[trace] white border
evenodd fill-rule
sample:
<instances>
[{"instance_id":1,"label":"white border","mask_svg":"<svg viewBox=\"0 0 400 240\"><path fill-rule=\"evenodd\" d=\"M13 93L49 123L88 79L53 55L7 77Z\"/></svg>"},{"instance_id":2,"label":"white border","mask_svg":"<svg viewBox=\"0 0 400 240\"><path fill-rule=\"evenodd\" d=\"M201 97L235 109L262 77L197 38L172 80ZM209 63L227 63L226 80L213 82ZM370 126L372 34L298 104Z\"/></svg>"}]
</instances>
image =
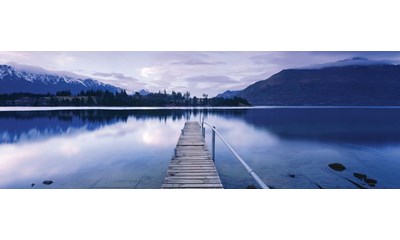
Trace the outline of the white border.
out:
<instances>
[{"instance_id":1,"label":"white border","mask_svg":"<svg viewBox=\"0 0 400 240\"><path fill-rule=\"evenodd\" d=\"M112 50L161 51L209 50L213 51L308 50L399 50L398 26L400 15L395 1L345 1L341 0L331 1L309 0L298 1L232 0L204 0L200 1L178 0L153 0L139 1L117 0L110 1L56 0L14 0L1 2L0 50L5 51L60 51L107 51ZM279 190L267 191L247 190L199 191L124 190L54 190L50 191L0 190L0 235L2 239L133 239L216 239L341 239L346 238L369 239L394 239L398 234L396 221L389 217L399 215L398 201L399 190L320 190Z\"/></svg>"},{"instance_id":2,"label":"white border","mask_svg":"<svg viewBox=\"0 0 400 240\"><path fill-rule=\"evenodd\" d=\"M400 36L397 32L399 19L397 2L393 0L374 1L370 0L359 1L339 0L304 0L300 1L292 0L269 1L261 0L204 0L200 1L186 0L148 0L144 1L112 0L85 1L79 0L38 0L34 1L24 0L6 0L1 3L0 23L1 27L0 50L28 50L103 51L107 50L126 51L130 50L139 51L194 51L202 50L221 51L231 50L235 51L286 50L347 50L351 51L376 50L398 50Z\"/></svg>"}]
</instances>

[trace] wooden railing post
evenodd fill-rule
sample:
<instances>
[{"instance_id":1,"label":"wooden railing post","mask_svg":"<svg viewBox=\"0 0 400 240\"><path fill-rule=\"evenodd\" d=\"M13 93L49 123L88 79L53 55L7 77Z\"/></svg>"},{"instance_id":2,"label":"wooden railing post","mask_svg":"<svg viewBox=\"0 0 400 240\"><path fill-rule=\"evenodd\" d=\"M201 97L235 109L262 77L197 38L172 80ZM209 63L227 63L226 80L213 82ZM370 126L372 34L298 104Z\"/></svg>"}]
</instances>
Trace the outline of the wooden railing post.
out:
<instances>
[{"instance_id":1,"label":"wooden railing post","mask_svg":"<svg viewBox=\"0 0 400 240\"><path fill-rule=\"evenodd\" d=\"M215 126L213 126L212 133L212 158L215 163Z\"/></svg>"}]
</instances>

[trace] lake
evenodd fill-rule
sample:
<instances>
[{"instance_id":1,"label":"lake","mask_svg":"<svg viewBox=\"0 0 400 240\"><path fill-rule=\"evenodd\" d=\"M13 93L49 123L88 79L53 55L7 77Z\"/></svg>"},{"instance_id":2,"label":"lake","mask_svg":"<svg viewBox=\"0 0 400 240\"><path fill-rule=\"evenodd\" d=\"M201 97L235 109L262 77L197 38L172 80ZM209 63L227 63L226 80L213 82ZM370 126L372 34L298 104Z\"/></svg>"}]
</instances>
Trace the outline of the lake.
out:
<instances>
[{"instance_id":1,"label":"lake","mask_svg":"<svg viewBox=\"0 0 400 240\"><path fill-rule=\"evenodd\" d=\"M390 107L377 108L359 107L320 107L261 107L257 108L66 108L59 109L43 108L0 108L0 188L60 188L87 189L128 188L157 189L161 186L181 130L186 120L199 121L202 117L208 123L213 125L269 187L294 189L323 188L400 188L400 108ZM215 163L224 188L252 188L256 184L240 163L217 137ZM206 128L206 144L211 149L211 130ZM329 166L333 163L338 163L346 167L340 171ZM376 180L376 183L368 184L366 178ZM43 181L53 181L48 186Z\"/></svg>"}]
</instances>

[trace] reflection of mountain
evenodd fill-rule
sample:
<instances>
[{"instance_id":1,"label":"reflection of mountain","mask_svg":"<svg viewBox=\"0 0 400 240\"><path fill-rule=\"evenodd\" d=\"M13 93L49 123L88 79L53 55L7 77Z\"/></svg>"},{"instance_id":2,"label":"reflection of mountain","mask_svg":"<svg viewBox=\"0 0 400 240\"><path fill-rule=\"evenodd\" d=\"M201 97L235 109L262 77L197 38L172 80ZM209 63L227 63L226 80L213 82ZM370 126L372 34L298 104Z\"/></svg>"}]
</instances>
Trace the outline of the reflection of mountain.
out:
<instances>
[{"instance_id":1,"label":"reflection of mountain","mask_svg":"<svg viewBox=\"0 0 400 240\"><path fill-rule=\"evenodd\" d=\"M198 118L200 113L206 117L209 114L221 114L227 117L243 114L243 110L225 110L221 109L217 110L205 109L154 109L150 110L65 110L43 111L30 111L0 112L0 143L9 143L18 142L23 140L44 139L57 135L70 134L81 131L93 131L102 127L120 122L126 122L129 118L142 119L158 119L165 122L170 119L174 121L184 119L189 120L191 117Z\"/></svg>"},{"instance_id":2,"label":"reflection of mountain","mask_svg":"<svg viewBox=\"0 0 400 240\"><path fill-rule=\"evenodd\" d=\"M243 117L245 121L259 128L263 128L282 138L340 142L341 143L381 143L400 142L400 126L398 122L400 118L400 109L386 108L284 108L279 108L275 109L252 109L247 111Z\"/></svg>"},{"instance_id":3,"label":"reflection of mountain","mask_svg":"<svg viewBox=\"0 0 400 240\"><path fill-rule=\"evenodd\" d=\"M66 111L36 111L6 112L0 112L0 142L16 142L27 139L43 139L55 135L68 134L80 131L92 131L106 125L115 123L121 121L126 121L126 118L101 112L91 111L81 111L70 110Z\"/></svg>"},{"instance_id":4,"label":"reflection of mountain","mask_svg":"<svg viewBox=\"0 0 400 240\"><path fill-rule=\"evenodd\" d=\"M400 126L397 121L400 117L400 109L388 108L274 108L270 109L177 109L125 110L72 110L38 111L0 112L0 143L17 142L27 139L45 139L57 135L70 134L81 131L93 131L102 127L120 122L126 122L130 117L138 120L157 119L162 122L188 120L199 120L203 115L207 122L207 116L213 115L227 119L231 118L242 119L248 123L260 129L265 129L281 138L356 143L379 143L400 142Z\"/></svg>"}]
</instances>

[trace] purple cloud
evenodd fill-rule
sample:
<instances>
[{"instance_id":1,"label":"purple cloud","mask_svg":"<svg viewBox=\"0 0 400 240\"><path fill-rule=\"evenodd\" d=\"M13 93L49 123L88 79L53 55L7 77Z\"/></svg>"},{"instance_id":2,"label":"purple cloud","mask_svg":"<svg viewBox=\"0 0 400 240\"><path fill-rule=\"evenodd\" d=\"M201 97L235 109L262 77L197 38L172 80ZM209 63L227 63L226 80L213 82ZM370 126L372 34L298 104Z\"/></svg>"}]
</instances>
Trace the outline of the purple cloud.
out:
<instances>
[{"instance_id":1,"label":"purple cloud","mask_svg":"<svg viewBox=\"0 0 400 240\"><path fill-rule=\"evenodd\" d=\"M237 81L229 77L225 76L212 76L198 75L200 76L195 76L184 79L189 82L202 83L217 83L221 84L232 83L237 83Z\"/></svg>"},{"instance_id":2,"label":"purple cloud","mask_svg":"<svg viewBox=\"0 0 400 240\"><path fill-rule=\"evenodd\" d=\"M192 60L188 60L182 61L172 62L171 65L222 65L227 63L221 61L209 62L200 60L190 59Z\"/></svg>"},{"instance_id":3,"label":"purple cloud","mask_svg":"<svg viewBox=\"0 0 400 240\"><path fill-rule=\"evenodd\" d=\"M138 79L128 76L127 76L122 73L114 72L108 73L96 72L92 74L94 75L92 76L96 76L106 78L113 78L118 80L133 81L138 81Z\"/></svg>"}]
</instances>

